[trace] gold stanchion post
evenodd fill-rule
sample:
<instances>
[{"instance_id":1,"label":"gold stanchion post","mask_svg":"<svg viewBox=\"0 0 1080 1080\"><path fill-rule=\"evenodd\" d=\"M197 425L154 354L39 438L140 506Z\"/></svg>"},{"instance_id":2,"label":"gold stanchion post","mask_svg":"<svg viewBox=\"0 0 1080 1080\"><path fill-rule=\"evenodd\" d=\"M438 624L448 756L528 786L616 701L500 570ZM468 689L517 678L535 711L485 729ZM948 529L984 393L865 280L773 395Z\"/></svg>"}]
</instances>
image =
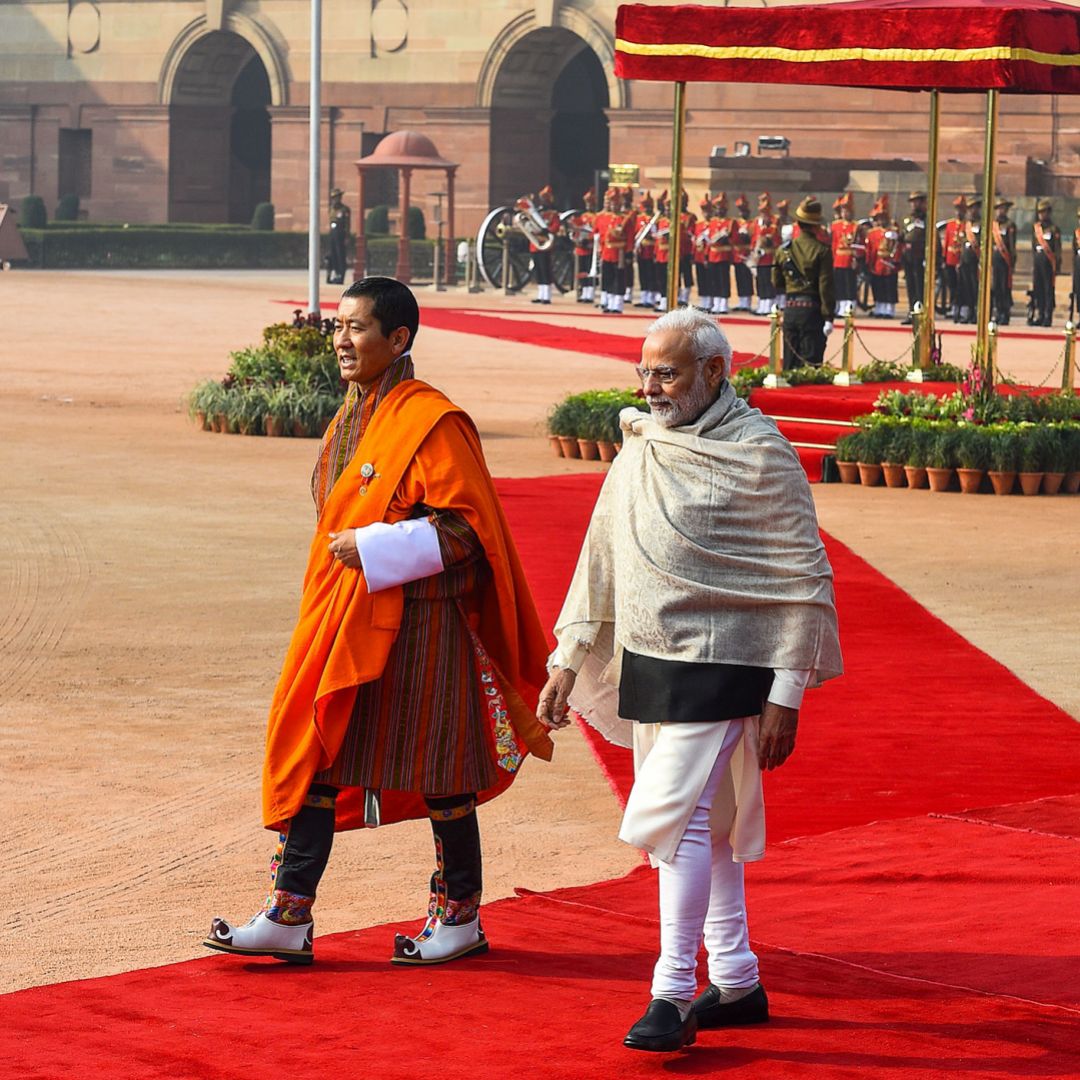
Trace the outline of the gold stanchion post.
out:
<instances>
[{"instance_id":1,"label":"gold stanchion post","mask_svg":"<svg viewBox=\"0 0 1080 1080\"><path fill-rule=\"evenodd\" d=\"M1063 364L1062 391L1073 391L1075 387L1075 361L1076 327L1073 322L1067 321L1065 327L1065 348Z\"/></svg>"},{"instance_id":2,"label":"gold stanchion post","mask_svg":"<svg viewBox=\"0 0 1080 1080\"><path fill-rule=\"evenodd\" d=\"M921 372L930 366L932 349L935 333L935 304L937 269L937 241L936 222L939 181L940 93L936 88L930 91L930 133L928 157L927 220L925 243L925 270L921 321L917 316L913 321L913 328L918 338L918 347L912 369L920 371L920 377L916 381L921 381Z\"/></svg>"},{"instance_id":3,"label":"gold stanchion post","mask_svg":"<svg viewBox=\"0 0 1080 1080\"><path fill-rule=\"evenodd\" d=\"M989 345L989 328L991 312L991 233L990 224L992 220L996 172L996 143L999 97L997 89L989 89L987 93L986 128L980 237L979 285L977 315L977 335L975 349L976 362L983 368L992 386L994 375L991 364Z\"/></svg>"},{"instance_id":4,"label":"gold stanchion post","mask_svg":"<svg viewBox=\"0 0 1080 1080\"><path fill-rule=\"evenodd\" d=\"M783 347L782 314L780 308L774 308L770 315L769 366L769 372L766 376L763 384L764 388L783 388L790 385L783 374Z\"/></svg>"},{"instance_id":5,"label":"gold stanchion post","mask_svg":"<svg viewBox=\"0 0 1080 1080\"><path fill-rule=\"evenodd\" d=\"M834 377L833 381L834 385L843 386L858 385L861 381L852 375L852 363L855 339L855 319L853 311L849 311L845 314L842 348L841 370Z\"/></svg>"},{"instance_id":6,"label":"gold stanchion post","mask_svg":"<svg viewBox=\"0 0 1080 1080\"><path fill-rule=\"evenodd\" d=\"M685 82L675 82L672 164L672 176L669 206L670 231L669 236L669 256L667 290L668 310L673 310L677 307L680 266L681 215L682 211L683 164L685 121Z\"/></svg>"}]
</instances>

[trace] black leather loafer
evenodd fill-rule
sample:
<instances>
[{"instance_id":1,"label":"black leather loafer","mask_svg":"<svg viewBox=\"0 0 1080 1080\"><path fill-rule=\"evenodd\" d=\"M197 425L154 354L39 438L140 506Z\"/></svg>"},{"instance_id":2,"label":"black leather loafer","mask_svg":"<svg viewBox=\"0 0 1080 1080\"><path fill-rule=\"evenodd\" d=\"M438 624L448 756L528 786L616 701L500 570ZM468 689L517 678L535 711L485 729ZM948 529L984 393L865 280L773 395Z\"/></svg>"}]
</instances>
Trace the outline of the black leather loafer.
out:
<instances>
[{"instance_id":1,"label":"black leather loafer","mask_svg":"<svg viewBox=\"0 0 1080 1080\"><path fill-rule=\"evenodd\" d=\"M719 990L713 984L706 988L694 1001L692 1007L692 1014L696 1016L699 1029L708 1029L764 1023L769 1020L768 1000L763 986L759 983L750 994L736 1001L725 1003L720 1000Z\"/></svg>"},{"instance_id":2,"label":"black leather loafer","mask_svg":"<svg viewBox=\"0 0 1080 1080\"><path fill-rule=\"evenodd\" d=\"M624 1040L624 1046L633 1049L654 1052L672 1052L693 1044L696 1040L697 1024L695 1013L691 1010L685 1021L681 1020L678 1008L670 1002L662 999L653 999L642 1018L633 1025Z\"/></svg>"}]
</instances>

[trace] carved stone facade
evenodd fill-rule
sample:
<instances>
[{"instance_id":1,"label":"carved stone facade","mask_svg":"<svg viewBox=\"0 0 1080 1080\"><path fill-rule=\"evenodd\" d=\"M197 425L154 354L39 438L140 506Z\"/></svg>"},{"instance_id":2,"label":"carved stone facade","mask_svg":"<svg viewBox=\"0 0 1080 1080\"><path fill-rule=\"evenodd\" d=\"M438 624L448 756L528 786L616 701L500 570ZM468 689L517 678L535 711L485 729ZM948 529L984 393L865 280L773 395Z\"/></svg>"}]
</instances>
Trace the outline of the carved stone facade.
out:
<instances>
[{"instance_id":1,"label":"carved stone facade","mask_svg":"<svg viewBox=\"0 0 1080 1080\"><path fill-rule=\"evenodd\" d=\"M51 207L63 193L79 194L88 217L101 221L248 221L255 202L273 201L279 228L306 228L310 0L11 0L0 4L0 197L40 193ZM564 204L575 203L605 162L638 162L650 177L660 177L671 153L671 86L622 82L613 77L614 0L323 0L323 188L342 187L355 208L356 161L390 131L412 128L429 136L445 158L460 162L457 208L460 231L471 230L491 205L552 182ZM755 155L759 135L785 135L797 157L925 159L927 135L926 97L859 90L692 84L688 91L687 163L694 183L705 177L711 148L747 142ZM1005 97L1001 112L1001 189L1021 195L1034 185L1070 194L1080 140L1080 107L1067 98ZM943 104L942 163L959 174L979 171L982 150L982 101L978 95L950 95ZM432 219L439 177L418 177L414 198ZM368 201L395 202L391 180Z\"/></svg>"}]
</instances>

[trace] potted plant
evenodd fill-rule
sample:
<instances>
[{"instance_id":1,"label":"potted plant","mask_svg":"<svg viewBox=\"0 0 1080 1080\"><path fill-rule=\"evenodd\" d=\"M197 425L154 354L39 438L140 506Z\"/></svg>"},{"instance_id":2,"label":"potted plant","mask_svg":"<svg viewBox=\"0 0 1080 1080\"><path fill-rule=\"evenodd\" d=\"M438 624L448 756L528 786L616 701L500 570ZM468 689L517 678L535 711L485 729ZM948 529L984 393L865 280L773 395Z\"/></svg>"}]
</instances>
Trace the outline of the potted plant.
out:
<instances>
[{"instance_id":1,"label":"potted plant","mask_svg":"<svg viewBox=\"0 0 1080 1080\"><path fill-rule=\"evenodd\" d=\"M1044 461L1045 470L1043 476L1042 490L1045 495L1057 495L1061 489L1066 475L1068 457L1068 450L1064 430L1056 426L1048 426L1043 429L1044 450L1045 454Z\"/></svg>"},{"instance_id":2,"label":"potted plant","mask_svg":"<svg viewBox=\"0 0 1080 1080\"><path fill-rule=\"evenodd\" d=\"M189 415L201 430L212 430L213 417L217 414L223 412L223 402L226 392L219 380L206 380L198 385L188 396L187 402Z\"/></svg>"},{"instance_id":3,"label":"potted plant","mask_svg":"<svg viewBox=\"0 0 1080 1080\"><path fill-rule=\"evenodd\" d=\"M1069 494L1077 494L1080 490L1080 426L1070 424L1060 429L1065 449L1066 472L1062 487L1063 492Z\"/></svg>"},{"instance_id":4,"label":"potted plant","mask_svg":"<svg viewBox=\"0 0 1080 1080\"><path fill-rule=\"evenodd\" d=\"M882 476L881 462L883 457L888 436L887 430L879 425L864 428L859 446L858 468L861 482L864 486L875 486L881 483Z\"/></svg>"},{"instance_id":5,"label":"potted plant","mask_svg":"<svg viewBox=\"0 0 1080 1080\"><path fill-rule=\"evenodd\" d=\"M927 474L931 491L940 492L948 490L953 478L955 466L955 451L957 439L957 430L951 427L945 427L936 431L930 444L927 462Z\"/></svg>"},{"instance_id":6,"label":"potted plant","mask_svg":"<svg viewBox=\"0 0 1080 1080\"><path fill-rule=\"evenodd\" d=\"M580 395L580 409L576 432L581 460L599 461L598 437L604 428L600 408L599 391L590 391Z\"/></svg>"},{"instance_id":7,"label":"potted plant","mask_svg":"<svg viewBox=\"0 0 1080 1080\"><path fill-rule=\"evenodd\" d=\"M969 426L959 431L956 446L956 455L958 463L957 472L962 493L978 493L987 468L990 464L989 441L983 428L976 426Z\"/></svg>"},{"instance_id":8,"label":"potted plant","mask_svg":"<svg viewBox=\"0 0 1080 1080\"><path fill-rule=\"evenodd\" d=\"M1018 456L1018 436L1012 429L996 430L990 434L990 466L989 475L996 495L1007 495L1011 493L1015 484Z\"/></svg>"},{"instance_id":9,"label":"potted plant","mask_svg":"<svg viewBox=\"0 0 1080 1080\"><path fill-rule=\"evenodd\" d=\"M1035 495L1039 493L1042 483L1045 461L1046 444L1042 426L1025 424L1020 430L1019 447L1019 479L1023 495Z\"/></svg>"},{"instance_id":10,"label":"potted plant","mask_svg":"<svg viewBox=\"0 0 1080 1080\"><path fill-rule=\"evenodd\" d=\"M927 487L927 474L926 467L930 448L933 438L933 431L926 427L912 425L907 460L904 467L906 479L909 489L921 489Z\"/></svg>"},{"instance_id":11,"label":"potted plant","mask_svg":"<svg viewBox=\"0 0 1080 1080\"><path fill-rule=\"evenodd\" d=\"M548 419L549 435L559 441L561 455L570 458L580 458L580 452L577 442L577 428L580 411L580 403L573 394L554 407Z\"/></svg>"},{"instance_id":12,"label":"potted plant","mask_svg":"<svg viewBox=\"0 0 1080 1080\"><path fill-rule=\"evenodd\" d=\"M911 443L911 425L903 424L892 428L887 441L882 466L886 486L892 488L903 487L906 483L905 467Z\"/></svg>"},{"instance_id":13,"label":"potted plant","mask_svg":"<svg viewBox=\"0 0 1080 1080\"><path fill-rule=\"evenodd\" d=\"M233 414L237 431L242 435L261 435L263 431L263 419L267 411L268 391L266 387L261 385L242 387L238 392L236 405Z\"/></svg>"},{"instance_id":14,"label":"potted plant","mask_svg":"<svg viewBox=\"0 0 1080 1080\"><path fill-rule=\"evenodd\" d=\"M273 388L268 395L264 423L265 435L273 437L292 435L295 416L295 407L298 396L296 386L283 384Z\"/></svg>"},{"instance_id":15,"label":"potted plant","mask_svg":"<svg viewBox=\"0 0 1080 1080\"><path fill-rule=\"evenodd\" d=\"M862 431L856 431L842 437L836 442L835 455L838 469L840 474L841 482L851 484L859 483L859 468L857 463L860 453L863 435Z\"/></svg>"}]
</instances>

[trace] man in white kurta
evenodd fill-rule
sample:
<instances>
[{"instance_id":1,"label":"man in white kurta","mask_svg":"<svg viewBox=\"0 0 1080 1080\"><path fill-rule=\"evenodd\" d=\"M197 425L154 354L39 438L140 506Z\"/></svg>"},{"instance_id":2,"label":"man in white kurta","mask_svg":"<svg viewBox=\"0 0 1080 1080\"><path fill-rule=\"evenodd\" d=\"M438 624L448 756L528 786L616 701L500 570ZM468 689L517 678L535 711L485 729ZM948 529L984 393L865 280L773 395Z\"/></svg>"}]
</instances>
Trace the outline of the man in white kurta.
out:
<instances>
[{"instance_id":1,"label":"man in white kurta","mask_svg":"<svg viewBox=\"0 0 1080 1080\"><path fill-rule=\"evenodd\" d=\"M571 706L611 740L634 748L636 774L619 837L647 852L659 870L661 939L650 1004L624 1040L634 1050L670 1051L695 1042L697 1029L766 1021L769 1006L749 942L743 886L743 863L763 857L765 841L761 772L781 765L793 751L803 691L842 673L830 567L821 541L808 483L794 451L771 420L739 399L728 381L732 348L713 319L690 308L663 315L648 330L639 371L650 413L629 409L622 414L623 445L600 494L556 631L558 641L537 715L552 727L564 726ZM709 962L709 984L697 993L697 955L704 936Z\"/></svg>"}]
</instances>

